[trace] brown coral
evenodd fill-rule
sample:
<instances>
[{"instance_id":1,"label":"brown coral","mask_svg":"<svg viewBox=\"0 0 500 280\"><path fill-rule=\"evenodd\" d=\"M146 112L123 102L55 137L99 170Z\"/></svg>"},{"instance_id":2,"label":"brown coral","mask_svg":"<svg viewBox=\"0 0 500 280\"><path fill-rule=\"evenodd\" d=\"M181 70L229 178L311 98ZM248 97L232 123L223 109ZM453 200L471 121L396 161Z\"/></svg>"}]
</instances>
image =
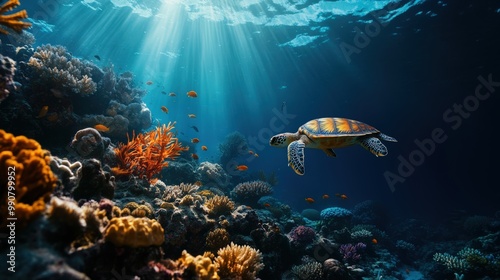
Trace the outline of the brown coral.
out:
<instances>
[{"instance_id":1,"label":"brown coral","mask_svg":"<svg viewBox=\"0 0 500 280\"><path fill-rule=\"evenodd\" d=\"M218 250L218 255L214 262L218 268L218 273L222 279L227 279L250 280L256 279L256 274L263 269L264 265L262 262L262 256L259 251L247 245L236 245L233 243Z\"/></svg>"},{"instance_id":2,"label":"brown coral","mask_svg":"<svg viewBox=\"0 0 500 280\"><path fill-rule=\"evenodd\" d=\"M14 30L19 33L23 30L31 26L31 24L26 22L21 21L21 19L26 19L28 16L26 10L22 10L8 15L5 15L6 12L10 11L20 5L19 0L8 0L5 4L0 7L0 24ZM0 28L0 33L4 34L8 34L7 30Z\"/></svg>"},{"instance_id":3,"label":"brown coral","mask_svg":"<svg viewBox=\"0 0 500 280\"><path fill-rule=\"evenodd\" d=\"M214 230L210 232L209 232L206 238L206 244L209 249L212 250L216 251L221 248L224 247L230 243L230 236L226 229L220 228L218 228Z\"/></svg>"},{"instance_id":4,"label":"brown coral","mask_svg":"<svg viewBox=\"0 0 500 280\"><path fill-rule=\"evenodd\" d=\"M135 248L139 247L158 246L164 242L164 231L161 225L155 220L144 218L136 218L129 216L124 217L112 218L108 227L105 233L105 240L110 242L119 247L123 246Z\"/></svg>"},{"instance_id":5,"label":"brown coral","mask_svg":"<svg viewBox=\"0 0 500 280\"><path fill-rule=\"evenodd\" d=\"M208 200L205 204L205 205L209 210L209 216L216 217L220 216L221 215L230 214L234 209L234 202L229 199L229 197L225 196L220 196L216 195Z\"/></svg>"},{"instance_id":6,"label":"brown coral","mask_svg":"<svg viewBox=\"0 0 500 280\"><path fill-rule=\"evenodd\" d=\"M122 143L114 150L118 160L119 166L111 169L116 175L133 175L153 181L155 175L159 174L162 168L168 167L168 160L172 160L179 156L181 151L185 151L189 149L181 145L171 130L174 128L174 124L170 123L168 125L158 126L156 129L143 134L133 135L126 145Z\"/></svg>"},{"instance_id":7,"label":"brown coral","mask_svg":"<svg viewBox=\"0 0 500 280\"><path fill-rule=\"evenodd\" d=\"M39 143L24 136L15 136L0 129L0 170L3 170L7 176L2 176L1 189L4 190L0 195L0 215L2 226L7 221L5 215L17 218L18 224L21 227L39 215L45 208L45 203L49 198L57 183L57 179L50 169L50 155L48 151L42 149Z\"/></svg>"}]
</instances>

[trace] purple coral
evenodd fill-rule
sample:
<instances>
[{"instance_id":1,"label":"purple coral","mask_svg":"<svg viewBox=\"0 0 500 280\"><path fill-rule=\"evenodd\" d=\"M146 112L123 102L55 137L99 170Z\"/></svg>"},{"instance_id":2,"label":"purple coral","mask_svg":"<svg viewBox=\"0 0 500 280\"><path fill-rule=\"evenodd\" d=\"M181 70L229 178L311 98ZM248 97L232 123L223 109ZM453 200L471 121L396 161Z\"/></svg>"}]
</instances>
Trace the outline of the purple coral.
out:
<instances>
[{"instance_id":1,"label":"purple coral","mask_svg":"<svg viewBox=\"0 0 500 280\"><path fill-rule=\"evenodd\" d=\"M292 244L301 245L305 245L311 242L315 239L316 235L315 231L311 228L306 226L301 225L292 229L289 234L289 237L292 243Z\"/></svg>"},{"instance_id":2,"label":"purple coral","mask_svg":"<svg viewBox=\"0 0 500 280\"><path fill-rule=\"evenodd\" d=\"M361 258L360 251L362 251L366 248L366 244L361 242L360 242L356 244L355 245L350 243L348 244L344 244L340 246L339 250L343 257L344 261L348 261L357 262Z\"/></svg>"}]
</instances>

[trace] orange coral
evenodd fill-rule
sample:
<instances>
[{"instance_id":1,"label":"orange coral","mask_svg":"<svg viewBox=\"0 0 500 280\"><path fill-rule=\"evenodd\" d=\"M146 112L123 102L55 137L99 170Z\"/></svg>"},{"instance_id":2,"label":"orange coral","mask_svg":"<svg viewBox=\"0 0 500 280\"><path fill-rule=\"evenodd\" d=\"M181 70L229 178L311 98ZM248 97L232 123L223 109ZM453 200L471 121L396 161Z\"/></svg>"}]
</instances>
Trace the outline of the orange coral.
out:
<instances>
[{"instance_id":1,"label":"orange coral","mask_svg":"<svg viewBox=\"0 0 500 280\"><path fill-rule=\"evenodd\" d=\"M175 124L169 123L168 125L158 126L155 130L142 134L134 135L129 139L127 144L121 144L114 150L119 162L119 166L111 169L117 175L133 175L146 178L151 181L155 181L153 177L161 171L161 169L168 166L168 160L172 160L179 156L181 151L186 151L189 147L183 147L174 136L172 130Z\"/></svg>"},{"instance_id":2,"label":"orange coral","mask_svg":"<svg viewBox=\"0 0 500 280\"><path fill-rule=\"evenodd\" d=\"M15 136L0 129L0 169L8 176L2 176L1 182L0 205L0 217L2 225L5 225L6 219L5 215L17 218L17 222L22 226L40 214L45 208L45 203L48 199L56 185L57 179L49 167L50 155L48 151L42 149L39 143L24 136ZM8 210L8 206L15 207Z\"/></svg>"},{"instance_id":3,"label":"orange coral","mask_svg":"<svg viewBox=\"0 0 500 280\"><path fill-rule=\"evenodd\" d=\"M20 5L19 0L8 0L5 4L0 7L0 24L14 30L19 33L23 31L22 30L31 26L31 24L26 22L20 20L28 17L26 10L19 11L8 15L3 14L7 12ZM0 33L5 34L9 32L4 29L0 28Z\"/></svg>"}]
</instances>

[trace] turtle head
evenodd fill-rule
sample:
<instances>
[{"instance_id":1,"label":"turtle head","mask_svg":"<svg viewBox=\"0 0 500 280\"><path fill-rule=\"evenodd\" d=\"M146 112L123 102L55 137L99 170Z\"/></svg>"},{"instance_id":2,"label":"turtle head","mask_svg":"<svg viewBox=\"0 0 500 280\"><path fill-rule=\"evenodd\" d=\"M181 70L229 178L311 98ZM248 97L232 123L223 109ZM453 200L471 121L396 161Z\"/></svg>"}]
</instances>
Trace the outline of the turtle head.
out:
<instances>
[{"instance_id":1,"label":"turtle head","mask_svg":"<svg viewBox=\"0 0 500 280\"><path fill-rule=\"evenodd\" d=\"M283 133L275 135L271 138L269 143L271 146L278 147L286 147L292 142L296 140L296 135L293 133Z\"/></svg>"}]
</instances>

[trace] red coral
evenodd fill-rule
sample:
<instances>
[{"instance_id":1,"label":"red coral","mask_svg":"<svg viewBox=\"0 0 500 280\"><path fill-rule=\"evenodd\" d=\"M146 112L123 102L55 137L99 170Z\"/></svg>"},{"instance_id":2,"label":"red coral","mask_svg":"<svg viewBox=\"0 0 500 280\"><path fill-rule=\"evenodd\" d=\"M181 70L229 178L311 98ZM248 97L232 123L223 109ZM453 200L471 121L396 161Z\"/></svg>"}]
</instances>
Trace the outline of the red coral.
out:
<instances>
[{"instance_id":1,"label":"red coral","mask_svg":"<svg viewBox=\"0 0 500 280\"><path fill-rule=\"evenodd\" d=\"M168 160L172 160L179 156L181 151L186 151L189 147L182 147L171 130L174 128L174 124L170 123L168 125L158 126L156 129L143 134L133 135L126 145L121 143L114 151L118 159L119 166L111 169L117 175L134 175L143 178L147 178L150 182L154 182L154 176L158 174L164 167L168 167Z\"/></svg>"}]
</instances>

